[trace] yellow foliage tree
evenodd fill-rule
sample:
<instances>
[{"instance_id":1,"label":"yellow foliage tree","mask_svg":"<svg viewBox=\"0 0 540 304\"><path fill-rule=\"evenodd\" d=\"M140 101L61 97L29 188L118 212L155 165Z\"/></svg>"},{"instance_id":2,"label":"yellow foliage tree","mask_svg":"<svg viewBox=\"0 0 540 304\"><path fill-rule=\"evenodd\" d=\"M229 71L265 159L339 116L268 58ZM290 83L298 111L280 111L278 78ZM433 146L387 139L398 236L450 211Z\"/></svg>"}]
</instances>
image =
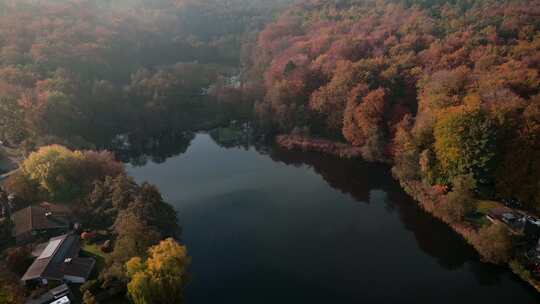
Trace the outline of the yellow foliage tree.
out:
<instances>
[{"instance_id":1,"label":"yellow foliage tree","mask_svg":"<svg viewBox=\"0 0 540 304\"><path fill-rule=\"evenodd\" d=\"M17 176L12 179L8 183L12 188L24 190L34 184L43 190L52 200L68 201L87 191L89 186L96 180L104 178L106 176L116 176L124 172L124 166L115 160L113 154L109 152L81 151L72 151L65 147L58 145L49 145L41 148L37 151L30 154L28 158L21 165L21 176Z\"/></svg>"},{"instance_id":2,"label":"yellow foliage tree","mask_svg":"<svg viewBox=\"0 0 540 304\"><path fill-rule=\"evenodd\" d=\"M80 175L83 173L79 169L83 161L84 157L83 153L79 151L72 151L62 146L56 145L52 145L41 148L37 151L30 154L28 158L22 163L21 170L29 179L37 183L42 188L50 194L52 198L62 200L67 199L80 192L80 187L77 181L81 179Z\"/></svg>"},{"instance_id":3,"label":"yellow foliage tree","mask_svg":"<svg viewBox=\"0 0 540 304\"><path fill-rule=\"evenodd\" d=\"M186 247L179 244L171 237L162 241L148 250L149 257L143 262L140 257L135 257L129 260L126 264L126 271L130 281L128 285L128 293L134 304L168 303L182 303L184 286L187 280L187 269L191 260L187 253Z\"/></svg>"}]
</instances>

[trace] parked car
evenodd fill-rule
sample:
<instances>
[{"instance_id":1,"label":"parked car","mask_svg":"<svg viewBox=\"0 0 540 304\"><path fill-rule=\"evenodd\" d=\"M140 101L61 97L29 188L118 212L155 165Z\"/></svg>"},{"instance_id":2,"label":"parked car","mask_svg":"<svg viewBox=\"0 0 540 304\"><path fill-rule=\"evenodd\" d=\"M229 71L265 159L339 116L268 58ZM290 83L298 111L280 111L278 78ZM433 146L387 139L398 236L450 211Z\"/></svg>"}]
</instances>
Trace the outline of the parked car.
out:
<instances>
[{"instance_id":1,"label":"parked car","mask_svg":"<svg viewBox=\"0 0 540 304\"><path fill-rule=\"evenodd\" d=\"M503 222L509 225L512 225L516 223L519 219L515 214L511 213L504 213L501 218Z\"/></svg>"}]
</instances>

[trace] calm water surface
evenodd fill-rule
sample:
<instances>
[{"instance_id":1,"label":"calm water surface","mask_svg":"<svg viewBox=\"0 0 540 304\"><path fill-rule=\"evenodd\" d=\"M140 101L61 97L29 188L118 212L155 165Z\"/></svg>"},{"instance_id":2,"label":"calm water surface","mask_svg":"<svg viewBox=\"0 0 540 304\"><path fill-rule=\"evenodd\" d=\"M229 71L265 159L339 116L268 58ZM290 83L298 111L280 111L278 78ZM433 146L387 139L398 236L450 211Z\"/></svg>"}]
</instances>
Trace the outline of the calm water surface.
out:
<instances>
[{"instance_id":1,"label":"calm water surface","mask_svg":"<svg viewBox=\"0 0 540 304\"><path fill-rule=\"evenodd\" d=\"M356 161L348 161L306 153L272 150L262 153L253 148L224 148L215 143L209 135L200 133L194 138L186 152L158 164L151 162L139 167L129 166L128 171L139 181L148 181L157 185L165 197L177 210L183 227L183 240L193 258L192 279L187 292L188 303L487 303L536 303L538 299L532 289L504 269L481 263L473 250L445 226L421 211L392 178L387 167Z\"/></svg>"}]
</instances>

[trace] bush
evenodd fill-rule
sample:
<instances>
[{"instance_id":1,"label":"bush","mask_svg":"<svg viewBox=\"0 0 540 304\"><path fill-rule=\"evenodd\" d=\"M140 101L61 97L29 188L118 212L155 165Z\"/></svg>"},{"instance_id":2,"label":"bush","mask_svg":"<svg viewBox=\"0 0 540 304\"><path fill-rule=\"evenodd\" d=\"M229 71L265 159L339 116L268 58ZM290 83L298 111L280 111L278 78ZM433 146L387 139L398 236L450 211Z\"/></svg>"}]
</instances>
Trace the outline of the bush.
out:
<instances>
[{"instance_id":1,"label":"bush","mask_svg":"<svg viewBox=\"0 0 540 304\"><path fill-rule=\"evenodd\" d=\"M518 260L511 260L509 264L512 271L521 278L532 285L539 293L540 291L540 282L534 278L530 271L525 268Z\"/></svg>"},{"instance_id":2,"label":"bush","mask_svg":"<svg viewBox=\"0 0 540 304\"><path fill-rule=\"evenodd\" d=\"M481 228L476 235L471 236L471 243L477 250L485 261L496 264L502 264L508 262L511 253L512 245L512 239L506 227L500 224L492 224L492 225Z\"/></svg>"},{"instance_id":3,"label":"bush","mask_svg":"<svg viewBox=\"0 0 540 304\"><path fill-rule=\"evenodd\" d=\"M100 247L100 250L104 253L110 253L112 250L112 244L110 240L106 240Z\"/></svg>"},{"instance_id":4,"label":"bush","mask_svg":"<svg viewBox=\"0 0 540 304\"><path fill-rule=\"evenodd\" d=\"M453 190L446 195L446 199L440 204L439 211L442 218L449 223L453 223L462 221L466 215L474 211L474 202L472 190L475 186L475 181L472 175L463 175L453 178Z\"/></svg>"},{"instance_id":5,"label":"bush","mask_svg":"<svg viewBox=\"0 0 540 304\"><path fill-rule=\"evenodd\" d=\"M451 178L464 174L472 173L481 181L487 182L492 177L493 165L497 150L495 145L497 134L497 130L487 114L479 110L472 110L465 108L454 108L444 113L437 122L434 129L435 142L434 145L436 157L447 176Z\"/></svg>"},{"instance_id":6,"label":"bush","mask_svg":"<svg viewBox=\"0 0 540 304\"><path fill-rule=\"evenodd\" d=\"M97 234L96 232L83 232L81 235L81 239L87 241L91 242L96 238Z\"/></svg>"},{"instance_id":7,"label":"bush","mask_svg":"<svg viewBox=\"0 0 540 304\"><path fill-rule=\"evenodd\" d=\"M95 298L91 291L87 290L83 293L83 303L86 304L96 304L98 303Z\"/></svg>"},{"instance_id":8,"label":"bush","mask_svg":"<svg viewBox=\"0 0 540 304\"><path fill-rule=\"evenodd\" d=\"M40 188L38 183L31 179L21 171L18 171L10 176L9 178L4 181L4 189L9 193L17 193L17 202L32 203L40 201L44 197L43 193ZM16 207L21 208L20 204L16 204Z\"/></svg>"},{"instance_id":9,"label":"bush","mask_svg":"<svg viewBox=\"0 0 540 304\"><path fill-rule=\"evenodd\" d=\"M5 304L14 304L23 303L25 296L21 286L16 283L1 279L0 277L0 303Z\"/></svg>"},{"instance_id":10,"label":"bush","mask_svg":"<svg viewBox=\"0 0 540 304\"><path fill-rule=\"evenodd\" d=\"M452 223L456 223L462 221L463 219L471 210L467 202L458 199L452 198L454 193L449 193L447 199L440 203L439 207L439 211L441 216L445 222Z\"/></svg>"},{"instance_id":11,"label":"bush","mask_svg":"<svg viewBox=\"0 0 540 304\"><path fill-rule=\"evenodd\" d=\"M32 258L30 250L26 247L17 247L6 250L6 255L5 259L8 267L12 271L20 275L22 275L32 263Z\"/></svg>"}]
</instances>

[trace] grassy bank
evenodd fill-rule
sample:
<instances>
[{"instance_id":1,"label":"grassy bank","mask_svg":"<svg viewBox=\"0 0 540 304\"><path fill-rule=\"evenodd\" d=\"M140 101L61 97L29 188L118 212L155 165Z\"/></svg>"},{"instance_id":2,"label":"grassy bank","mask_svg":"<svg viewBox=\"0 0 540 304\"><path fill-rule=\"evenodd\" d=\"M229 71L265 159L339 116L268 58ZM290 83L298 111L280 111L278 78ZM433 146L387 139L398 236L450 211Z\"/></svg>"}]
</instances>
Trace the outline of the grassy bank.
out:
<instances>
[{"instance_id":1,"label":"grassy bank","mask_svg":"<svg viewBox=\"0 0 540 304\"><path fill-rule=\"evenodd\" d=\"M400 181L402 188L418 202L421 208L433 216L444 222L463 238L466 242L473 246L480 255L483 261L498 264L506 264L518 277L527 282L540 293L540 281L532 276L530 271L526 269L521 260L517 257L515 252L509 252L504 254L510 254L509 258L495 259L491 252L487 251L482 247L487 242L493 241L489 228L498 226L502 230L506 230L502 224L491 224L484 218L489 210L495 208L502 206L502 204L494 201L478 201L477 204L476 212L482 215L478 218L472 220L468 218L458 222L450 222L443 216L437 212L436 206L443 203L445 198L444 195L434 193L431 188L418 181ZM480 224L476 221L481 221Z\"/></svg>"},{"instance_id":2,"label":"grassy bank","mask_svg":"<svg viewBox=\"0 0 540 304\"><path fill-rule=\"evenodd\" d=\"M461 217L449 216L448 206L451 205L445 192L427 185L419 180L403 180L395 177L406 192L417 201L420 207L431 215L447 224L478 252L484 262L506 265L518 276L540 292L540 281L534 278L530 271L525 268L523 260L517 258L517 254L514 249L512 240L515 236L501 223L493 224L486 217L490 210L503 207L502 203L495 201L473 199L474 208L468 211ZM340 147L334 142L290 135L283 135L276 138L276 142L280 147L290 150L312 151L343 158L362 158L361 153L343 155L342 150L348 151L351 147L344 144Z\"/></svg>"}]
</instances>

